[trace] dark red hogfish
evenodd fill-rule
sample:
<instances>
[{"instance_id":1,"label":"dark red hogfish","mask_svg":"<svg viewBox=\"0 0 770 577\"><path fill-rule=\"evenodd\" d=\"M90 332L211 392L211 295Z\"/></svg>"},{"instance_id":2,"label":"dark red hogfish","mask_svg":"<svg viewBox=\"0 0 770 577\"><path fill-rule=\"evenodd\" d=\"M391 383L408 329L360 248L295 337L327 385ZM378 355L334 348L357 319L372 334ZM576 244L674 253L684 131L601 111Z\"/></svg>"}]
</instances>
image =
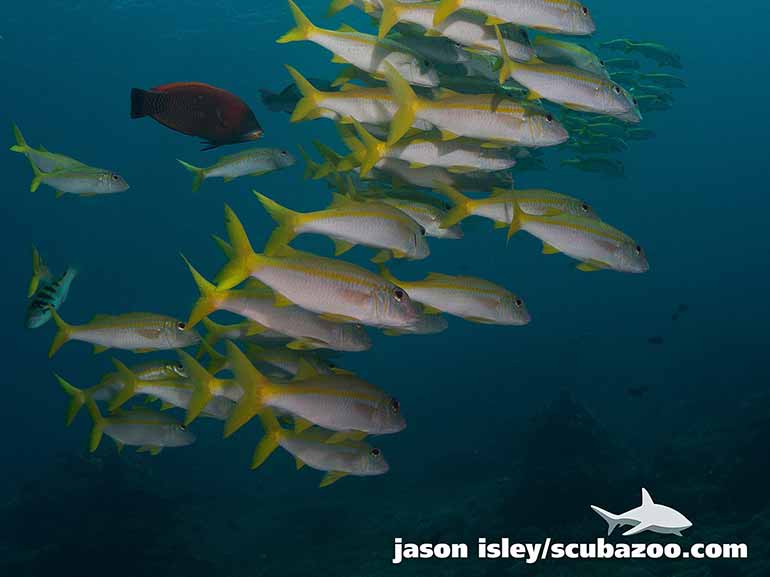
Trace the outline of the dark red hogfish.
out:
<instances>
[{"instance_id":1,"label":"dark red hogfish","mask_svg":"<svg viewBox=\"0 0 770 577\"><path fill-rule=\"evenodd\" d=\"M255 116L246 103L237 96L222 89L202 83L192 82L179 82L158 86L148 90L131 88L131 118L140 118L148 115L165 126L181 133L202 138L207 146L202 150L208 150L223 145L251 141L262 137L263 131Z\"/></svg>"}]
</instances>

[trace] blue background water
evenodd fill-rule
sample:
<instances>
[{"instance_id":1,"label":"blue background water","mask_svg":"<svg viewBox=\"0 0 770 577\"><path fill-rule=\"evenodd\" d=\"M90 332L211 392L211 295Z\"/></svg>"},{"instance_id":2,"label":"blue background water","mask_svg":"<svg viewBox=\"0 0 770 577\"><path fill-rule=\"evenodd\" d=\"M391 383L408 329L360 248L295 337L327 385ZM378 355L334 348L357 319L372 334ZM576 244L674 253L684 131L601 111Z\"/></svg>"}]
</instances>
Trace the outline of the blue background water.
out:
<instances>
[{"instance_id":1,"label":"blue background water","mask_svg":"<svg viewBox=\"0 0 770 577\"><path fill-rule=\"evenodd\" d=\"M605 476L591 477L593 496L566 476L556 486L576 508L557 521L583 540L603 535L604 525L587 510L594 498L613 511L636 506L641 485L695 520L687 538L737 540L715 509L740 526L760 514L767 532L768 496L750 485L767 474L767 382L768 271L767 116L754 97L766 91L763 33L769 10L763 1L741 4L648 1L631 3L591 1L601 40L628 37L665 43L682 54L688 89L677 92L673 111L647 114L643 125L658 133L654 140L636 143L623 156L627 176L620 180L558 168L516 175L518 187L546 187L587 199L609 220L643 243L653 267L647 275L580 274L566 258L541 256L538 242L522 234L509 243L487 226L471 226L464 241L432 241L429 261L393 265L396 275L416 279L427 271L474 274L507 286L524 297L535 320L525 328L488 327L453 320L444 335L396 339L377 335L373 351L345 357L342 364L399 396L410 426L401 434L377 440L391 464L391 473L381 478L345 480L321 492L316 471L295 472L287 455L277 455L258 473L247 469L258 425L222 442L218 424L197 422L198 444L157 458L126 456L116 463L106 442L99 454L117 480L95 471L93 461L81 462L89 423L83 415L69 430L62 422L66 400L50 374L54 369L79 386L89 386L110 368L110 355L93 356L85 344L69 344L50 362L45 358L54 327L24 331L22 323L33 242L56 272L69 263L81 270L61 316L77 324L97 313L149 311L185 317L197 293L178 254L182 250L209 277L223 261L207 235L222 232L222 204L228 202L242 218L256 247L266 238L273 224L250 193L252 187L291 207L311 211L330 200L325 184L302 180L302 165L256 179L206 182L197 195L190 192L190 176L174 158L206 166L219 152L200 153L197 141L128 115L128 89L184 80L204 81L241 95L252 107L266 132L260 144L291 149L318 137L342 152L329 121L289 124L287 114L269 112L259 101L258 88L280 89L289 82L284 62L315 78L335 75L329 52L309 43L278 45L273 40L292 25L284 2L50 2L7 5L0 35L3 125L18 122L28 141L119 172L132 184L128 192L110 197L54 199L51 188L28 193L31 172L22 156L0 155L4 188L2 244L5 248L5 314L0 492L7 501L5 529L26 539L7 542L3 556L19 574L62 561L76 575L77 551L100 556L115 550L128 560L115 571L150 567L195 573L209 567L219 574L306 574L310 567L341 575L387 574L393 536L471 541L486 531L523 538L552 528L535 510L524 520L514 514L539 483L559 477L560 462L575 453L558 430L532 437L534 414L584 408L596 426L596 447L616 446ZM325 21L326 2L305 0L301 6L316 23L368 27L367 18L353 8ZM514 574L518 567L465 563L464 574ZM732 486L717 473L743 466L752 473ZM744 575L750 571L739 563L712 567L713 575ZM326 239L302 240L297 244L330 254ZM539 569L548 575L580 570L565 563ZM461 570L446 564L424 566L439 575ZM644 399L630 398L628 387L649 386ZM677 323L670 316L680 302L690 307ZM567 391L576 405L552 409ZM667 575L668 566L647 564L646 572ZM63 551L55 545L73 531L78 535ZM358 248L350 256L363 264L371 253ZM757 421L761 437L747 435L748 423ZM530 451L543 453L536 475ZM662 336L664 345L649 345L649 336ZM589 450L577 460L592 468ZM699 519L711 519L708 532L699 528ZM739 496L752 506L730 505ZM127 472L145 471L136 482Z\"/></svg>"}]
</instances>

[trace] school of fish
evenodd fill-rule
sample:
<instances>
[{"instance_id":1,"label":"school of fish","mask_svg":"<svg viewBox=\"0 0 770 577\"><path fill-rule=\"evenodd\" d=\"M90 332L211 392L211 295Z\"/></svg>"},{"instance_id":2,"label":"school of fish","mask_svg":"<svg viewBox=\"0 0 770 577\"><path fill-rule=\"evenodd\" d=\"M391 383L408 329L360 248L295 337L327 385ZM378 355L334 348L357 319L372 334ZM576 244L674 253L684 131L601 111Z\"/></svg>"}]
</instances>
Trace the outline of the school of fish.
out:
<instances>
[{"instance_id":1,"label":"school of fish","mask_svg":"<svg viewBox=\"0 0 770 577\"><path fill-rule=\"evenodd\" d=\"M335 79L306 78L298 66L285 65L292 84L277 92L260 89L266 108L290 114L291 123L326 118L334 123L345 153L315 140L320 163L298 145L307 178L325 180L333 191L327 208L310 212L282 203L276 195L252 191L255 208L261 206L276 225L264 247L254 247L238 214L224 205L225 238L213 236L225 262L212 277L182 255L199 295L186 319L139 311L95 315L88 323L70 324L60 314L77 273L71 266L54 275L34 246L25 325L37 329L52 320L56 330L48 357L72 340L90 343L96 353L111 349L139 353L174 351L173 357L129 364L113 358L114 371L87 386L55 373L55 379L69 399L65 422L70 425L84 406L92 422L89 449L95 451L106 434L120 450L127 445L152 454L196 442L190 425L201 416L221 421L224 438L256 418L264 430L250 464L256 469L280 446L297 464L323 472L321 487L345 477L385 475L390 465L369 437L397 433L407 427L400 401L388 390L336 365L336 356L372 348L372 330L391 336L436 334L448 329L447 315L480 324L523 326L533 321L524 299L510 289L481 278L424 269L403 279L390 272L389 261L429 261L431 243L467 239L463 221L478 216L513 236L523 230L542 242L542 254L566 254L581 271L647 272L650 266L641 243L599 217L601 212L581 198L542 188L516 189L512 173L546 169L545 154L561 154L560 165L616 177L624 175L623 161L611 156L627 150L629 142L655 138L643 125L643 114L672 108L674 91L687 85L678 75L642 69L650 60L660 67L682 68L680 55L660 44L620 38L591 46L589 39L597 29L591 9L575 0L332 0L327 17L353 6L371 16L377 30L362 32L345 25L333 30L315 24L294 0L287 1L295 25L276 42L309 42L323 47L342 68ZM207 149L253 141L265 136L257 118L241 97L201 82L172 82L149 89L131 89L131 118L149 117L169 129L201 139ZM90 196L124 192L130 187L121 174L28 144L15 124L12 150L30 161L33 192L43 183L62 195ZM176 159L192 176L194 192L209 178L241 179L291 167L297 161L290 150L252 147L203 166ZM333 257L299 251L290 245L302 234L329 238ZM365 268L341 257L358 245L372 250L371 265ZM242 321L225 326L209 318L221 310L238 316Z\"/></svg>"}]
</instances>

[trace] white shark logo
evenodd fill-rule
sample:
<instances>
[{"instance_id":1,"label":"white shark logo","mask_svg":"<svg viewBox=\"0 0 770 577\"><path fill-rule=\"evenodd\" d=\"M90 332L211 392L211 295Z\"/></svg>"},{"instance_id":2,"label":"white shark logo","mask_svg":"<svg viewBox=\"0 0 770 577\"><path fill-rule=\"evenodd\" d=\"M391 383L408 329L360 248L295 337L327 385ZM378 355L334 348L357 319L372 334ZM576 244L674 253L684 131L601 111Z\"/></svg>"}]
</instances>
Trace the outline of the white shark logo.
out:
<instances>
[{"instance_id":1,"label":"white shark logo","mask_svg":"<svg viewBox=\"0 0 770 577\"><path fill-rule=\"evenodd\" d=\"M654 503L649 493L643 487L642 492L642 505L619 515L614 514L593 505L590 507L608 523L608 537L617 526L632 525L632 528L625 532L623 536L635 535L645 531L650 531L663 534L674 534L680 536L682 531L692 526L691 522L682 514L672 508Z\"/></svg>"}]
</instances>

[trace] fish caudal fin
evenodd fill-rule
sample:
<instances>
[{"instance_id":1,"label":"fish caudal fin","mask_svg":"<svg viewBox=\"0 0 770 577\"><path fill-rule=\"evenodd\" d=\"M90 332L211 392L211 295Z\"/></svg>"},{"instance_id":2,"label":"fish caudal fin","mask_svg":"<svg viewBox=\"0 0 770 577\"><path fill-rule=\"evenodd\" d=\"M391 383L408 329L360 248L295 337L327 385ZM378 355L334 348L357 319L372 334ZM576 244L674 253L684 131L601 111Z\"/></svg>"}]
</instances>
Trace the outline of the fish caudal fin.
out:
<instances>
[{"instance_id":1,"label":"fish caudal fin","mask_svg":"<svg viewBox=\"0 0 770 577\"><path fill-rule=\"evenodd\" d=\"M184 425L188 425L197 418L213 397L217 379L210 373L191 356L180 348L177 352L190 381L193 385L193 391L187 409L184 421Z\"/></svg>"},{"instance_id":2,"label":"fish caudal fin","mask_svg":"<svg viewBox=\"0 0 770 577\"><path fill-rule=\"evenodd\" d=\"M57 374L55 372L54 375L62 389L71 398L67 410L66 421L66 425L70 426L78 412L86 401L86 395L84 391L74 386Z\"/></svg>"},{"instance_id":3,"label":"fish caudal fin","mask_svg":"<svg viewBox=\"0 0 770 577\"><path fill-rule=\"evenodd\" d=\"M201 341L201 346L196 357L200 357L204 353L208 354L210 361L207 367L205 367L208 372L214 376L228 366L228 361L225 355L223 355L217 351L203 338Z\"/></svg>"},{"instance_id":4,"label":"fish caudal fin","mask_svg":"<svg viewBox=\"0 0 770 577\"><path fill-rule=\"evenodd\" d=\"M187 325L190 329L210 314L217 310L227 295L227 291L220 291L211 283L207 280L196 270L185 256L181 255L189 270L199 291L200 296L193 307L188 319Z\"/></svg>"},{"instance_id":5,"label":"fish caudal fin","mask_svg":"<svg viewBox=\"0 0 770 577\"><path fill-rule=\"evenodd\" d=\"M229 258L235 254L230 244L219 236L212 234L211 237L212 239L217 245L224 254Z\"/></svg>"},{"instance_id":6,"label":"fish caudal fin","mask_svg":"<svg viewBox=\"0 0 770 577\"><path fill-rule=\"evenodd\" d=\"M266 408L259 412L260 420L265 431L265 433L255 449L252 460L251 468L255 469L264 463L271 454L279 445L280 438L284 433L271 409Z\"/></svg>"},{"instance_id":7,"label":"fish caudal fin","mask_svg":"<svg viewBox=\"0 0 770 577\"><path fill-rule=\"evenodd\" d=\"M442 23L447 17L460 8L463 0L441 0L434 14L433 25L436 26Z\"/></svg>"},{"instance_id":8,"label":"fish caudal fin","mask_svg":"<svg viewBox=\"0 0 770 577\"><path fill-rule=\"evenodd\" d=\"M380 18L378 33L378 38L383 39L387 34L399 21L400 12L403 8L396 4L395 0L379 0L382 7L382 14Z\"/></svg>"},{"instance_id":9,"label":"fish caudal fin","mask_svg":"<svg viewBox=\"0 0 770 577\"><path fill-rule=\"evenodd\" d=\"M318 108L318 104L321 98L322 92L317 89L303 76L294 68L289 65L285 65L288 71L294 80L296 85L303 97L298 102L290 118L290 122L297 122L303 119Z\"/></svg>"},{"instance_id":10,"label":"fish caudal fin","mask_svg":"<svg viewBox=\"0 0 770 577\"><path fill-rule=\"evenodd\" d=\"M135 395L139 384L139 379L127 366L117 359L113 358L112 361L118 373L119 379L123 386L116 396L110 402L107 409L111 412L116 410Z\"/></svg>"},{"instance_id":11,"label":"fish caudal fin","mask_svg":"<svg viewBox=\"0 0 770 577\"><path fill-rule=\"evenodd\" d=\"M252 191L268 213L278 225L273 232L267 242L264 251L264 255L274 255L282 247L287 245L296 236L296 228L301 220L301 213L296 212L282 206L271 199L255 191Z\"/></svg>"},{"instance_id":12,"label":"fish caudal fin","mask_svg":"<svg viewBox=\"0 0 770 577\"><path fill-rule=\"evenodd\" d=\"M29 299L37 290L43 273L44 266L42 260L36 247L32 246L32 267L33 271L28 288L27 295Z\"/></svg>"},{"instance_id":13,"label":"fish caudal fin","mask_svg":"<svg viewBox=\"0 0 770 577\"><path fill-rule=\"evenodd\" d=\"M358 121L354 119L353 123L365 150L365 155L361 166L360 173L362 177L367 175L385 153L388 147L386 143L379 140L370 134Z\"/></svg>"},{"instance_id":14,"label":"fish caudal fin","mask_svg":"<svg viewBox=\"0 0 770 577\"><path fill-rule=\"evenodd\" d=\"M248 422L264 408L264 397L265 388L271 384L254 366L244 354L231 341L227 341L226 346L228 359L236 381L242 387L243 395L234 408L224 427L224 437L228 437Z\"/></svg>"},{"instance_id":15,"label":"fish caudal fin","mask_svg":"<svg viewBox=\"0 0 770 577\"><path fill-rule=\"evenodd\" d=\"M248 278L255 268L259 258L253 250L244 228L237 216L229 206L225 204L225 223L232 251L228 262L219 273L216 278L217 283L217 290L226 290L235 286Z\"/></svg>"},{"instance_id":16,"label":"fish caudal fin","mask_svg":"<svg viewBox=\"0 0 770 577\"><path fill-rule=\"evenodd\" d=\"M39 187L42 183L45 175L30 158L30 164L33 171L34 176L32 181L30 185L30 191L35 192Z\"/></svg>"},{"instance_id":17,"label":"fish caudal fin","mask_svg":"<svg viewBox=\"0 0 770 577\"><path fill-rule=\"evenodd\" d=\"M49 358L52 358L57 351L68 341L71 339L74 328L63 320L55 309L51 307L49 310L58 330L54 338L48 353Z\"/></svg>"},{"instance_id":18,"label":"fish caudal fin","mask_svg":"<svg viewBox=\"0 0 770 577\"><path fill-rule=\"evenodd\" d=\"M147 115L145 108L145 102L147 91L139 88L132 88L130 98L131 103L130 114L130 118L134 119L143 117Z\"/></svg>"},{"instance_id":19,"label":"fish caudal fin","mask_svg":"<svg viewBox=\"0 0 770 577\"><path fill-rule=\"evenodd\" d=\"M607 535L611 535L614 530L620 523L620 517L596 506L591 505L591 509L599 515L603 519L607 522L608 526L608 530Z\"/></svg>"},{"instance_id":20,"label":"fish caudal fin","mask_svg":"<svg viewBox=\"0 0 770 577\"><path fill-rule=\"evenodd\" d=\"M494 26L499 46L500 52L502 59L502 64L499 70L499 82L502 86L510 76L513 71L513 63L509 56L498 25Z\"/></svg>"},{"instance_id":21,"label":"fish caudal fin","mask_svg":"<svg viewBox=\"0 0 770 577\"><path fill-rule=\"evenodd\" d=\"M93 426L91 432L89 442L89 452L95 452L99 445L107 422L102 416L95 402L90 398L86 400L86 405L93 422Z\"/></svg>"},{"instance_id":22,"label":"fish caudal fin","mask_svg":"<svg viewBox=\"0 0 770 577\"><path fill-rule=\"evenodd\" d=\"M385 75L387 83L395 101L398 105L398 109L391 122L389 135L387 143L390 147L403 137L411 127L415 119L416 112L419 106L419 102L415 93L409 84L391 64L385 63Z\"/></svg>"},{"instance_id":23,"label":"fish caudal fin","mask_svg":"<svg viewBox=\"0 0 770 577\"><path fill-rule=\"evenodd\" d=\"M315 162L304 149L304 148L298 145L297 147L305 163L305 169L303 175L304 179L312 178L316 172L320 167L319 163Z\"/></svg>"},{"instance_id":24,"label":"fish caudal fin","mask_svg":"<svg viewBox=\"0 0 770 577\"><path fill-rule=\"evenodd\" d=\"M304 14L293 0L288 0L289 5L295 22L295 27L290 30L285 34L276 40L277 43L285 43L306 40L316 28L308 18Z\"/></svg>"},{"instance_id":25,"label":"fish caudal fin","mask_svg":"<svg viewBox=\"0 0 770 577\"><path fill-rule=\"evenodd\" d=\"M12 151L21 153L25 153L30 149L24 138L20 130L16 124L13 124L12 128L16 144L10 147L11 152Z\"/></svg>"},{"instance_id":26,"label":"fish caudal fin","mask_svg":"<svg viewBox=\"0 0 770 577\"><path fill-rule=\"evenodd\" d=\"M176 159L180 164L194 175L192 186L192 191L195 192L198 190L202 182L206 177L205 173L205 169L197 167L180 159Z\"/></svg>"},{"instance_id":27,"label":"fish caudal fin","mask_svg":"<svg viewBox=\"0 0 770 577\"><path fill-rule=\"evenodd\" d=\"M452 186L435 181L435 189L443 195L450 199L454 204L453 208L447 213L440 224L441 228L449 228L455 225L471 215L471 210L472 200L461 193Z\"/></svg>"},{"instance_id":28,"label":"fish caudal fin","mask_svg":"<svg viewBox=\"0 0 770 577\"><path fill-rule=\"evenodd\" d=\"M203 338L202 336L201 346L196 354L196 358L201 358L205 353L223 338L225 327L215 322L204 316L201 320L207 332ZM206 346L203 345L205 341Z\"/></svg>"},{"instance_id":29,"label":"fish caudal fin","mask_svg":"<svg viewBox=\"0 0 770 577\"><path fill-rule=\"evenodd\" d=\"M512 205L511 207L512 219L508 230L507 237L507 241L517 232L521 229L522 223L522 218L523 212L518 202L514 197L511 200Z\"/></svg>"}]
</instances>

